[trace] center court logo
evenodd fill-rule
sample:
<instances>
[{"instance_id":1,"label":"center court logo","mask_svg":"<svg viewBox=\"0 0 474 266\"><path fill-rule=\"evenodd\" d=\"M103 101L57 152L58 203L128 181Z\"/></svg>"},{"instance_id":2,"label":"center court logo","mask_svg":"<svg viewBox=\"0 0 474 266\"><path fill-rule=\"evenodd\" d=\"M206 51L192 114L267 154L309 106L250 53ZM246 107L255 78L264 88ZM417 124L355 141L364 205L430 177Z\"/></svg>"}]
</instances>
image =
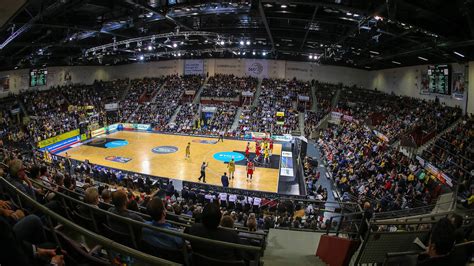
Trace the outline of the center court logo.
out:
<instances>
[{"instance_id":1,"label":"center court logo","mask_svg":"<svg viewBox=\"0 0 474 266\"><path fill-rule=\"evenodd\" d=\"M253 63L248 67L248 72L250 72L256 75L260 75L263 71L263 65L261 63L257 62Z\"/></svg>"},{"instance_id":2,"label":"center court logo","mask_svg":"<svg viewBox=\"0 0 474 266\"><path fill-rule=\"evenodd\" d=\"M178 148L174 146L159 146L152 149L153 154L154 153L161 154L167 154L174 153L178 151Z\"/></svg>"},{"instance_id":3,"label":"center court logo","mask_svg":"<svg viewBox=\"0 0 474 266\"><path fill-rule=\"evenodd\" d=\"M213 155L213 158L216 160L224 162L228 162L233 158L235 162L237 162L242 160L246 157L242 154L237 152L218 152Z\"/></svg>"}]
</instances>

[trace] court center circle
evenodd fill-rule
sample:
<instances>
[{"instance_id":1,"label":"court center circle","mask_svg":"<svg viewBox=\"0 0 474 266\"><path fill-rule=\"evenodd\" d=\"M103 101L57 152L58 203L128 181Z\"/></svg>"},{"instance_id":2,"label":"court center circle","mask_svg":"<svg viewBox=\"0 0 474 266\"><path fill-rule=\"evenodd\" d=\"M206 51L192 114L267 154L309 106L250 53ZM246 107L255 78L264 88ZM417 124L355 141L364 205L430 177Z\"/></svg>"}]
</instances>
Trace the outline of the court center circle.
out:
<instances>
[{"instance_id":1,"label":"court center circle","mask_svg":"<svg viewBox=\"0 0 474 266\"><path fill-rule=\"evenodd\" d=\"M232 158L237 162L245 159L245 157L243 154L236 152L218 152L213 155L213 158L216 160L224 162L229 162Z\"/></svg>"},{"instance_id":2,"label":"court center circle","mask_svg":"<svg viewBox=\"0 0 474 266\"><path fill-rule=\"evenodd\" d=\"M119 140L115 141L112 141L105 144L105 147L108 148L116 148L125 146L129 144L128 141L124 140Z\"/></svg>"},{"instance_id":3,"label":"court center circle","mask_svg":"<svg viewBox=\"0 0 474 266\"><path fill-rule=\"evenodd\" d=\"M159 146L152 149L153 154L154 153L161 154L167 154L174 153L178 151L178 148L174 146Z\"/></svg>"}]
</instances>

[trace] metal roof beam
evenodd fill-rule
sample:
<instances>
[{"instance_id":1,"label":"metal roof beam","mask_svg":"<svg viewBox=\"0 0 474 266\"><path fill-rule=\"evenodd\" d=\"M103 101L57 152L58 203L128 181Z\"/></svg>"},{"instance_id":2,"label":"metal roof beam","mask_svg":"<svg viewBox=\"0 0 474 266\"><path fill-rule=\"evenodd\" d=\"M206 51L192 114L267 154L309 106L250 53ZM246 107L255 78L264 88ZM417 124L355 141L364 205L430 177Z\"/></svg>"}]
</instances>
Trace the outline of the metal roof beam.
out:
<instances>
[{"instance_id":1,"label":"metal roof beam","mask_svg":"<svg viewBox=\"0 0 474 266\"><path fill-rule=\"evenodd\" d=\"M272 46L272 50L275 50L275 45L271 31L267 21L265 13L263 7L262 2L263 1L259 0L258 6L259 12L265 27L267 33L270 40Z\"/></svg>"}]
</instances>

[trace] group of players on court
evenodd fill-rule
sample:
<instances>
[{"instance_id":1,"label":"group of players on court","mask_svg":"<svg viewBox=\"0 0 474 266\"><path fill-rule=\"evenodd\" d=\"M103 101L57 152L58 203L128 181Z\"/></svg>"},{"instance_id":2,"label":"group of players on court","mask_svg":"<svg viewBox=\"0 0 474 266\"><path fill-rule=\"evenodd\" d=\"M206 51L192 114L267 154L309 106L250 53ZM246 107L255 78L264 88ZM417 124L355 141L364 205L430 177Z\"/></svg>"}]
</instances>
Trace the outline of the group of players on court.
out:
<instances>
[{"instance_id":1,"label":"group of players on court","mask_svg":"<svg viewBox=\"0 0 474 266\"><path fill-rule=\"evenodd\" d=\"M247 176L246 180L251 182L255 170L255 166L261 165L265 166L270 164L270 159L272 155L273 149L273 140L266 138L260 141L258 140L255 141L255 156L252 161L250 158L251 146L250 142L247 142L245 152L245 156L247 161L246 166ZM235 169L235 161L233 157L228 163L227 166L229 173L228 179L232 180L234 179ZM201 166L199 181L202 179L203 182L206 183L205 176L206 178L206 169L210 162L203 162ZM185 150L185 159L190 159L190 154L191 144L189 141ZM224 177L226 174L224 172Z\"/></svg>"}]
</instances>

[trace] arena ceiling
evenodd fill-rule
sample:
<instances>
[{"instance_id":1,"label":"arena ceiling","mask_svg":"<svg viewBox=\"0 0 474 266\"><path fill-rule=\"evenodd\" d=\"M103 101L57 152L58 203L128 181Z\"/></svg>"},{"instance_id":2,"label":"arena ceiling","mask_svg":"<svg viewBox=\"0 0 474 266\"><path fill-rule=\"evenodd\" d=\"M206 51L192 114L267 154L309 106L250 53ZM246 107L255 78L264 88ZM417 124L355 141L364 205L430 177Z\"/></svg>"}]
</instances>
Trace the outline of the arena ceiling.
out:
<instances>
[{"instance_id":1,"label":"arena ceiling","mask_svg":"<svg viewBox=\"0 0 474 266\"><path fill-rule=\"evenodd\" d=\"M342 65L366 69L379 69L428 63L465 62L474 59L474 0L418 0L327 0L299 1L270 0L252 1L132 0L58 0L1 0L3 10L0 14L0 69L7 69L62 65L104 65L123 64L142 60L146 61L163 60L173 58L261 58L311 61L317 64Z\"/></svg>"}]
</instances>

